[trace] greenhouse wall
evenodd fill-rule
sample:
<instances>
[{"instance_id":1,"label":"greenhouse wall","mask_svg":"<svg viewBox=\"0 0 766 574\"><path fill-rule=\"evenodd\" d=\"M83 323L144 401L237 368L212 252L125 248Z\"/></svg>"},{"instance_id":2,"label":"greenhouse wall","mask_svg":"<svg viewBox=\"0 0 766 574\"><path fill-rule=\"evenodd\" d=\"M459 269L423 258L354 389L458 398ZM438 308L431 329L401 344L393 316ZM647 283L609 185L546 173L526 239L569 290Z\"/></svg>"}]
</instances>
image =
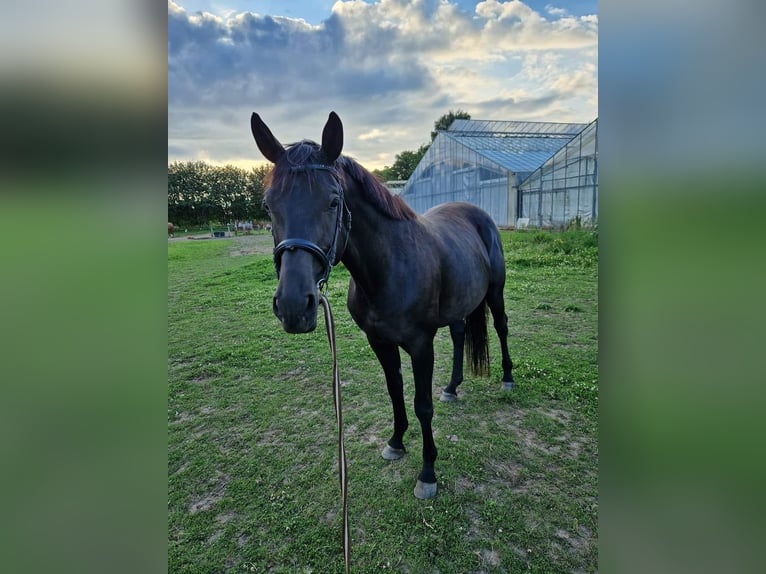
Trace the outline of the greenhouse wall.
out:
<instances>
[{"instance_id":1,"label":"greenhouse wall","mask_svg":"<svg viewBox=\"0 0 766 574\"><path fill-rule=\"evenodd\" d=\"M519 218L527 220L530 226L546 228L566 227L574 221L583 226L594 226L598 218L597 120L593 120L583 131L528 177L519 186Z\"/></svg>"},{"instance_id":2,"label":"greenhouse wall","mask_svg":"<svg viewBox=\"0 0 766 574\"><path fill-rule=\"evenodd\" d=\"M509 178L513 181L513 176L505 168L473 151L445 132L441 132L437 137L409 179L405 188L401 195L414 210L421 214L434 206L445 202L460 201L471 203L486 210L498 225L510 225L515 219L509 216Z\"/></svg>"}]
</instances>

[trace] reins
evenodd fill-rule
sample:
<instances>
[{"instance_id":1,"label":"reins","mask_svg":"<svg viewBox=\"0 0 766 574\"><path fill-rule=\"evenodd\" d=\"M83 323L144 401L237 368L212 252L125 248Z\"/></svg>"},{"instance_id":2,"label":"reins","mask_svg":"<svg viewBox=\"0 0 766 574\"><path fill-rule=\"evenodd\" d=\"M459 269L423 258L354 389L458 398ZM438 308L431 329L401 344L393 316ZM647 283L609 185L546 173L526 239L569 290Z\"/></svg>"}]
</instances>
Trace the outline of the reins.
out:
<instances>
[{"instance_id":1,"label":"reins","mask_svg":"<svg viewBox=\"0 0 766 574\"><path fill-rule=\"evenodd\" d=\"M334 321L329 301L324 293L320 290L319 299L323 308L328 341L331 351L333 366L333 393L338 435L338 450L339 472L342 500L342 522L345 569L346 574L350 572L350 536L347 507L347 489L348 485L347 466L347 461L345 449L342 422L342 413L340 381L338 372L335 335Z\"/></svg>"}]
</instances>

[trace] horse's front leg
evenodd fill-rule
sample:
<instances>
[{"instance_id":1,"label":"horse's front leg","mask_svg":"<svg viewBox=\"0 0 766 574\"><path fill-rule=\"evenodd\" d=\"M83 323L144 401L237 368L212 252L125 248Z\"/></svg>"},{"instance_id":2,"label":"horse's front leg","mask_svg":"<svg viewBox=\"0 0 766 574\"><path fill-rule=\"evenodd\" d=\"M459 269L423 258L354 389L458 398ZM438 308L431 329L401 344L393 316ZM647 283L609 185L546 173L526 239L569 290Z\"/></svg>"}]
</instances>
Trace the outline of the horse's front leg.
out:
<instances>
[{"instance_id":1,"label":"horse's front leg","mask_svg":"<svg viewBox=\"0 0 766 574\"><path fill-rule=\"evenodd\" d=\"M433 437L431 422L433 417L432 381L434 361L433 342L433 334L429 337L424 337L415 345L408 349L412 362L415 387L414 409L421 426L423 443L423 465L417 481L414 493L418 499L427 499L435 497L437 492L437 482L434 468L434 464L438 454Z\"/></svg>"},{"instance_id":2,"label":"horse's front leg","mask_svg":"<svg viewBox=\"0 0 766 574\"><path fill-rule=\"evenodd\" d=\"M385 460L398 460L406 453L403 443L403 436L408 427L408 422L403 393L403 383L401 371L401 360L398 346L378 341L368 336L369 343L384 370L387 386L393 409L394 421L394 432L381 454Z\"/></svg>"}]
</instances>

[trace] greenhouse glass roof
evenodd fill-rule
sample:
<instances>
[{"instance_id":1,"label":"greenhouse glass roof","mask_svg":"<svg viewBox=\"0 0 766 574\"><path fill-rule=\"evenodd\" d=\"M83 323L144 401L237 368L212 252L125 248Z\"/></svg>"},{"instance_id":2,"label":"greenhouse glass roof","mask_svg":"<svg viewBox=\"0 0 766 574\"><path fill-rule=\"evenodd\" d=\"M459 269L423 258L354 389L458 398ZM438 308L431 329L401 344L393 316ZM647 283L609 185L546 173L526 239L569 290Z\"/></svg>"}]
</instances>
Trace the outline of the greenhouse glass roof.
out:
<instances>
[{"instance_id":1,"label":"greenhouse glass roof","mask_svg":"<svg viewBox=\"0 0 766 574\"><path fill-rule=\"evenodd\" d=\"M440 132L448 137L453 138L463 145L515 173L532 172L553 155L589 124L581 123L463 120L458 119L453 122L447 131Z\"/></svg>"}]
</instances>

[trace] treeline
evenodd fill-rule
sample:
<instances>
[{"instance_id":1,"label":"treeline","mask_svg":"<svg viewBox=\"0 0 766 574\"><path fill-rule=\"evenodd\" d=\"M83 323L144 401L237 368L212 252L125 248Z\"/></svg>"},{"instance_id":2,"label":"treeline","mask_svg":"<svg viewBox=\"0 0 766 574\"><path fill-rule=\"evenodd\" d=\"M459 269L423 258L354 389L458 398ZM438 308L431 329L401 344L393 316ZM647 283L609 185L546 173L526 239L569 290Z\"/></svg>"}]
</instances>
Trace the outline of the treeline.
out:
<instances>
[{"instance_id":1,"label":"treeline","mask_svg":"<svg viewBox=\"0 0 766 574\"><path fill-rule=\"evenodd\" d=\"M247 170L233 166L213 166L201 161L174 162L168 165L168 220L178 226L201 226L213 222L256 221L269 219L262 206L265 179L270 170L270 166L264 166Z\"/></svg>"}]
</instances>

